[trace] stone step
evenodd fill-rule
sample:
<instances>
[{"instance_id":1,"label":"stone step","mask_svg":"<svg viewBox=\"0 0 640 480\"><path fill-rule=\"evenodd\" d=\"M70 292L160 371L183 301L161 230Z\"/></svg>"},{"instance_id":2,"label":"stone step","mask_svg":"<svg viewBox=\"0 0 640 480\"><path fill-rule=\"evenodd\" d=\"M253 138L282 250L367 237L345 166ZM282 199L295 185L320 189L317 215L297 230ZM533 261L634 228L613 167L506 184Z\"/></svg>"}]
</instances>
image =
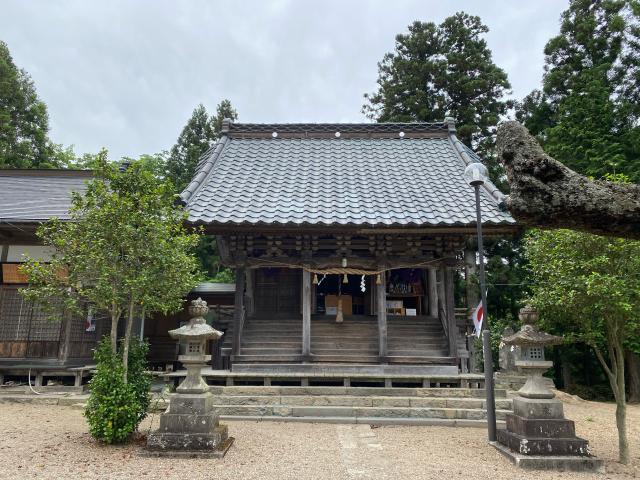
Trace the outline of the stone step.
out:
<instances>
[{"instance_id":1,"label":"stone step","mask_svg":"<svg viewBox=\"0 0 640 480\"><path fill-rule=\"evenodd\" d=\"M360 395L356 396L344 395L252 395L248 396L240 395L223 395L215 397L215 403L219 405L273 405L296 406L317 406L382 407L443 408L485 409L485 400L480 398L456 397L452 398L444 397L416 397ZM512 402L508 399L496 399L496 409L507 410L512 410Z\"/></svg>"},{"instance_id":2,"label":"stone step","mask_svg":"<svg viewBox=\"0 0 640 480\"><path fill-rule=\"evenodd\" d=\"M243 416L260 417L269 416L292 417L327 417L408 418L466 419L473 420L486 420L486 411L479 409L449 408L389 407L331 406L300 406L278 405L220 405L214 404L214 409L220 416ZM502 410L496 410L496 419L503 422L508 411Z\"/></svg>"},{"instance_id":3,"label":"stone step","mask_svg":"<svg viewBox=\"0 0 640 480\"><path fill-rule=\"evenodd\" d=\"M377 387L332 387L316 386L302 387L280 386L210 386L210 392L217 396L239 396L244 397L271 396L280 397L303 396L301 397L320 396L325 397L329 396L376 397L431 398L460 399L485 399L485 389L443 387L439 388ZM507 399L506 389L495 389L495 399Z\"/></svg>"}]
</instances>

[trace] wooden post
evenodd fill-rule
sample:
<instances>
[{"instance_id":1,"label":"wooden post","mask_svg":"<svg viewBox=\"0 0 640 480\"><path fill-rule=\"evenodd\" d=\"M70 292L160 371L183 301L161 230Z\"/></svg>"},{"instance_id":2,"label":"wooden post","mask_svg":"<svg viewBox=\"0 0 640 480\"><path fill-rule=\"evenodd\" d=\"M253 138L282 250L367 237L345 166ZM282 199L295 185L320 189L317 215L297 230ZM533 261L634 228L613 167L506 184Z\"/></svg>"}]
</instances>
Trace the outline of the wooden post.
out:
<instances>
[{"instance_id":1,"label":"wooden post","mask_svg":"<svg viewBox=\"0 0 640 480\"><path fill-rule=\"evenodd\" d=\"M438 303L437 280L437 269L434 267L428 267L428 300L429 316L436 318L438 317Z\"/></svg>"},{"instance_id":2,"label":"wooden post","mask_svg":"<svg viewBox=\"0 0 640 480\"><path fill-rule=\"evenodd\" d=\"M64 312L62 321L63 323L60 335L61 335L58 352L58 362L61 364L65 364L69 357L71 345L71 336L73 323L72 320L72 315L68 312Z\"/></svg>"},{"instance_id":3,"label":"wooden post","mask_svg":"<svg viewBox=\"0 0 640 480\"><path fill-rule=\"evenodd\" d=\"M448 322L445 290L444 273L443 269L436 270L436 277L437 299L436 303L437 311L437 317L440 320L446 335L449 336Z\"/></svg>"},{"instance_id":4,"label":"wooden post","mask_svg":"<svg viewBox=\"0 0 640 480\"><path fill-rule=\"evenodd\" d=\"M302 275L302 289L303 293L302 312L302 355L306 360L311 354L311 347L310 349L311 341L311 276L309 271L303 268Z\"/></svg>"},{"instance_id":5,"label":"wooden post","mask_svg":"<svg viewBox=\"0 0 640 480\"><path fill-rule=\"evenodd\" d=\"M386 279L385 272L381 272L380 277L381 281L379 285L376 285L377 307L378 330L379 342L379 356L381 362L387 362L387 319L386 296ZM383 269L382 265L379 269Z\"/></svg>"},{"instance_id":6,"label":"wooden post","mask_svg":"<svg viewBox=\"0 0 640 480\"><path fill-rule=\"evenodd\" d=\"M236 287L234 301L234 326L233 337L232 356L240 355L241 351L241 339L245 313L244 297L245 283L245 266L238 266L235 271Z\"/></svg>"},{"instance_id":7,"label":"wooden post","mask_svg":"<svg viewBox=\"0 0 640 480\"><path fill-rule=\"evenodd\" d=\"M458 347L457 343L458 337L458 329L456 323L455 313L454 292L453 269L447 266L444 270L444 284L446 299L445 303L446 307L446 314L448 326L449 351L450 357L458 357Z\"/></svg>"},{"instance_id":8,"label":"wooden post","mask_svg":"<svg viewBox=\"0 0 640 480\"><path fill-rule=\"evenodd\" d=\"M250 318L254 316L255 312L255 307L254 284L255 270L247 268L245 276L246 286L245 285L246 291L245 299L246 303L246 316Z\"/></svg>"}]
</instances>

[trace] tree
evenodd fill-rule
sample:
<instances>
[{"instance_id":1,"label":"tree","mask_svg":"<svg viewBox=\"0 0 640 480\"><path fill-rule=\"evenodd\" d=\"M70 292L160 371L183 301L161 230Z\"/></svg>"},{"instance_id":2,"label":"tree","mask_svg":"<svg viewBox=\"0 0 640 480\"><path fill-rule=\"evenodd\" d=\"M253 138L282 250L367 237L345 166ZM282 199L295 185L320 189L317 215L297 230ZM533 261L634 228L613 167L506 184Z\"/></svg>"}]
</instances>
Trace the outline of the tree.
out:
<instances>
[{"instance_id":1,"label":"tree","mask_svg":"<svg viewBox=\"0 0 640 480\"><path fill-rule=\"evenodd\" d=\"M568 230L533 231L526 240L526 253L533 276L532 302L539 309L546 328L553 332L564 334L569 341L584 342L592 348L605 371L616 402L616 420L619 437L619 454L621 463L628 463L630 458L626 429L625 360L625 350L640 352L640 248L640 242L617 238L606 237Z\"/></svg>"},{"instance_id":2,"label":"tree","mask_svg":"<svg viewBox=\"0 0 640 480\"><path fill-rule=\"evenodd\" d=\"M176 143L171 149L167 162L168 177L173 181L177 191L183 190L191 180L195 172L199 160L204 153L209 150L221 134L223 118L237 119L237 113L233 108L229 100L223 100L217 107L215 116L209 116L205 107L201 104L196 107L187 123L178 138Z\"/></svg>"},{"instance_id":3,"label":"tree","mask_svg":"<svg viewBox=\"0 0 640 480\"><path fill-rule=\"evenodd\" d=\"M498 157L505 169L511 192L504 202L508 210L522 225L545 228L570 228L593 233L621 236L640 240L640 185L590 179L573 171L545 153L536 139L531 136L525 128L516 121L502 123L498 130L497 141Z\"/></svg>"},{"instance_id":4,"label":"tree","mask_svg":"<svg viewBox=\"0 0 640 480\"><path fill-rule=\"evenodd\" d=\"M49 125L46 105L38 97L33 81L27 72L17 68L12 58L6 43L0 41L0 168L50 168L56 166L49 143L48 136Z\"/></svg>"},{"instance_id":5,"label":"tree","mask_svg":"<svg viewBox=\"0 0 640 480\"><path fill-rule=\"evenodd\" d=\"M478 17L459 12L443 21L440 25L430 22L415 22L409 26L409 33L396 35L395 52L386 54L378 65L379 74L377 91L371 94L365 94L366 103L363 107L363 113L378 122L441 121L447 116L455 118L458 137L468 146L476 148L485 155L491 152L496 128L500 117L507 112L510 104L504 98L510 88L506 73L492 62L492 54L483 37L489 30Z\"/></svg>"},{"instance_id":6,"label":"tree","mask_svg":"<svg viewBox=\"0 0 640 480\"><path fill-rule=\"evenodd\" d=\"M640 31L638 24L640 9L636 1L622 0L572 0L568 9L562 14L560 34L549 40L545 48L545 69L542 92L535 90L518 105L516 118L524 123L542 142L547 153L577 172L599 178L606 173L624 173L634 181L640 181L640 172L636 166L640 158L640 152L638 148L640 111L640 87L637 81L640 77Z\"/></svg>"},{"instance_id":7,"label":"tree","mask_svg":"<svg viewBox=\"0 0 640 480\"><path fill-rule=\"evenodd\" d=\"M80 310L85 302L97 309L108 312L111 318L111 350L117 352L117 331L120 318L124 314L126 321L122 356L126 383L129 342L134 317L143 310L147 315L155 312L170 313L180 309L185 296L196 283L197 261L192 252L198 241L198 234L187 231L183 223L187 214L176 205L173 184L158 180L145 166L144 162L133 162L122 172L117 166L106 161L106 152L102 153L96 178L89 182L85 194L74 194L70 211L70 221L51 220L38 229L38 235L44 244L53 248L54 253L49 264L28 259L24 267L31 283L23 294L47 307L61 301L65 309Z\"/></svg>"}]
</instances>

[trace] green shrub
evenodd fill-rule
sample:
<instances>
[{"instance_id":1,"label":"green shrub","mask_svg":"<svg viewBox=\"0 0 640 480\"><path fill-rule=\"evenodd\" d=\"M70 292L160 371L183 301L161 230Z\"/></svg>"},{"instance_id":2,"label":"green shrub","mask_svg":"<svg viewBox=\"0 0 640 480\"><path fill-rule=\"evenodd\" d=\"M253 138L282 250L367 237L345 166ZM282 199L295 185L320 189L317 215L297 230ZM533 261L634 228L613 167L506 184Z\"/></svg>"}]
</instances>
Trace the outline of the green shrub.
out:
<instances>
[{"instance_id":1,"label":"green shrub","mask_svg":"<svg viewBox=\"0 0 640 480\"><path fill-rule=\"evenodd\" d=\"M147 359L148 347L147 343L136 338L132 338L130 342L129 351L128 378L129 385L133 392L136 401L138 420L136 426L146 417L150 403L151 376L148 372L148 364Z\"/></svg>"},{"instance_id":2,"label":"green shrub","mask_svg":"<svg viewBox=\"0 0 640 480\"><path fill-rule=\"evenodd\" d=\"M94 357L97 363L97 371L90 383L91 392L85 412L90 432L93 437L106 443L120 443L128 440L145 416L149 402L150 375L145 372L147 345L137 339L131 342L129 358L129 383L125 384L123 376L124 371L121 354L113 354L108 338L104 338L99 344Z\"/></svg>"}]
</instances>

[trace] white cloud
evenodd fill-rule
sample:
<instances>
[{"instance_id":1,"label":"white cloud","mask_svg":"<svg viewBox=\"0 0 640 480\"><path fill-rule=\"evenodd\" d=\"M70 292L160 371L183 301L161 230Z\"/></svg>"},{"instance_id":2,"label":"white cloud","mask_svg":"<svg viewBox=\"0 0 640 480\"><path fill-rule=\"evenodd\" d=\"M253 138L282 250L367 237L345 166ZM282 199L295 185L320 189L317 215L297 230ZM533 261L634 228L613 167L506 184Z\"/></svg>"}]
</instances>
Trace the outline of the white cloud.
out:
<instances>
[{"instance_id":1,"label":"white cloud","mask_svg":"<svg viewBox=\"0 0 640 480\"><path fill-rule=\"evenodd\" d=\"M41 98L48 104L52 127L51 136L57 143L74 144L80 153L107 147L114 158L158 151L170 148L194 107L201 101L211 112L222 98L230 98L243 121L268 122L321 121L362 121L362 95L375 87L378 60L394 47L394 37L415 20L439 22L460 9L480 16L491 30L487 38L496 63L507 71L517 99L539 85L542 73L543 45L557 32L560 12L566 8L567 0L543 0L527 3L505 0L486 2L468 0L451 3L432 0L325 0L225 1L113 0L92 1L4 0L0 23L1 39L7 42L17 64L32 74Z\"/></svg>"}]
</instances>

